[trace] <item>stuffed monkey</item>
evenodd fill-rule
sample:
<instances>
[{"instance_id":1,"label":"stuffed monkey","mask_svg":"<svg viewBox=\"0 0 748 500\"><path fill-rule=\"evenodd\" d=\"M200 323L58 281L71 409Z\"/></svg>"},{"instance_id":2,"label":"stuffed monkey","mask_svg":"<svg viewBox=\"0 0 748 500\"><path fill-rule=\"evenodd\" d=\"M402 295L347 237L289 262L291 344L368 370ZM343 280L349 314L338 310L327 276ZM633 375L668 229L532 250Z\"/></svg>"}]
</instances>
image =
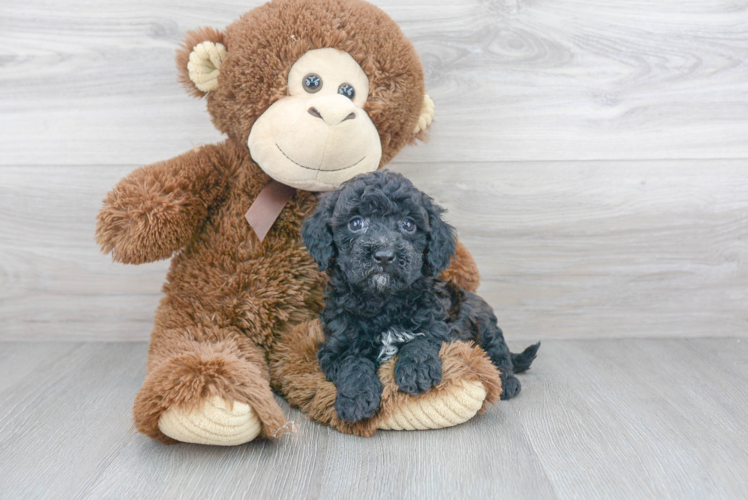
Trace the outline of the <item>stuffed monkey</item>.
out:
<instances>
[{"instance_id":1,"label":"stuffed monkey","mask_svg":"<svg viewBox=\"0 0 748 500\"><path fill-rule=\"evenodd\" d=\"M180 156L136 169L110 191L97 218L96 242L118 262L136 264L171 258L163 297L156 312L149 349L146 377L133 406L137 430L160 441L236 445L258 438L276 438L291 428L274 396L270 385L316 420L347 432L370 436L377 428L422 428L452 425L465 421L500 395L498 374L480 349L464 344L445 346L441 353L445 366L443 383L418 399L398 391L386 364L380 373L385 389L380 414L354 427L337 421L334 412L335 391L321 374L315 355L320 336L318 319L326 279L308 254L300 238L301 223L316 205L316 193L329 190L358 174L382 168L406 145L424 137L434 115L434 104L425 92L423 71L418 55L394 21L379 9L361 0L275 0L252 10L220 32L206 27L189 33L177 55L180 78L193 96L205 97L213 123L227 138L221 143L199 147ZM461 246L446 276L467 289L476 289L479 275L471 255Z\"/></svg>"}]
</instances>

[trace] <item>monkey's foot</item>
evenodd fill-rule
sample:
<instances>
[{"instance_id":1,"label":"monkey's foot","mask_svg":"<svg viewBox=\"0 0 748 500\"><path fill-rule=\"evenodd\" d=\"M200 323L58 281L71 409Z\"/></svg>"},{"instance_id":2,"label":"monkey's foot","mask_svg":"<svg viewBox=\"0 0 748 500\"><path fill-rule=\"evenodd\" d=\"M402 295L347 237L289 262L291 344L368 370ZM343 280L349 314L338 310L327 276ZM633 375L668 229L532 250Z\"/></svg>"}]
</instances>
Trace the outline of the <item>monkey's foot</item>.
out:
<instances>
[{"instance_id":1,"label":"monkey's foot","mask_svg":"<svg viewBox=\"0 0 748 500\"><path fill-rule=\"evenodd\" d=\"M487 392L483 383L476 381L463 381L438 393L430 392L418 397L403 401L392 409L390 414L385 416L377 425L378 429L387 430L419 430L436 429L450 427L466 422L476 415L483 406L487 396Z\"/></svg>"},{"instance_id":2,"label":"monkey's foot","mask_svg":"<svg viewBox=\"0 0 748 500\"><path fill-rule=\"evenodd\" d=\"M338 417L335 407L337 392L335 385L327 380L317 361L317 351L324 338L319 322L315 320L299 325L282 336L271 354L271 380L274 387L293 405L299 408L315 421L331 426L342 432L369 437L379 429L396 430L422 430L449 427L466 422L498 400L502 390L499 373L484 351L478 347L464 342L455 342L443 345L440 351L440 358L442 362L442 381L427 392L416 396L400 391L395 381L394 370L396 359L391 360L379 367L378 374L383 386L380 407L372 418L353 423L343 421Z\"/></svg>"},{"instance_id":3,"label":"monkey's foot","mask_svg":"<svg viewBox=\"0 0 748 500\"><path fill-rule=\"evenodd\" d=\"M191 350L163 360L149 371L133 405L134 422L138 431L152 438L168 444L183 442L216 445L233 445L245 443L257 438L273 439L293 430L275 399L261 365L248 359L253 353L246 345L243 351L227 342L204 343L192 341L183 343Z\"/></svg>"},{"instance_id":4,"label":"monkey's foot","mask_svg":"<svg viewBox=\"0 0 748 500\"><path fill-rule=\"evenodd\" d=\"M236 401L232 404L218 396L214 396L204 402L203 406L188 410L181 408L170 408L161 415L158 422L158 429L168 437L180 442L223 446L230 446L242 444L254 440L260 433L262 426L261 422L254 410L247 404Z\"/></svg>"}]
</instances>

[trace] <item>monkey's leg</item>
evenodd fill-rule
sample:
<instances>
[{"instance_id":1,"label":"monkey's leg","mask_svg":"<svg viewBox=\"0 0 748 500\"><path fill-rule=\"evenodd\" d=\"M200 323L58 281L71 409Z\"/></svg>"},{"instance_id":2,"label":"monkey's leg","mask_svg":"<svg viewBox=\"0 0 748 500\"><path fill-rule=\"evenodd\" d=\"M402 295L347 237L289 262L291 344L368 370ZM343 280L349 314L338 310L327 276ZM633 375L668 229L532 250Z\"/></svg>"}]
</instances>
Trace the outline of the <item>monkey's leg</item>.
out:
<instances>
[{"instance_id":1,"label":"monkey's leg","mask_svg":"<svg viewBox=\"0 0 748 500\"><path fill-rule=\"evenodd\" d=\"M170 328L163 328L159 316L169 315L168 307L159 307L154 331L151 338L146 378L136 398L133 410L135 423L139 431L154 439L168 443L183 442L217 445L236 445L250 441L258 437L277 438L286 427L287 422L270 389L268 369L263 350L251 341L237 329L198 325L175 326L172 315Z\"/></svg>"},{"instance_id":2,"label":"monkey's leg","mask_svg":"<svg viewBox=\"0 0 748 500\"><path fill-rule=\"evenodd\" d=\"M442 363L442 381L424 394L414 396L400 391L395 381L394 370L396 359L391 360L379 367L378 374L383 386L381 402L378 412L370 419L352 423L340 420L335 409L337 391L334 384L327 380L319 365L316 354L324 338L318 319L304 323L280 335L271 354L270 365L272 384L292 405L298 407L316 421L333 427L342 432L371 437L378 429L405 430L421 430L454 426L469 420L478 412L499 399L501 392L501 383L498 372L483 350L463 342L455 342L443 345L439 353Z\"/></svg>"}]
</instances>

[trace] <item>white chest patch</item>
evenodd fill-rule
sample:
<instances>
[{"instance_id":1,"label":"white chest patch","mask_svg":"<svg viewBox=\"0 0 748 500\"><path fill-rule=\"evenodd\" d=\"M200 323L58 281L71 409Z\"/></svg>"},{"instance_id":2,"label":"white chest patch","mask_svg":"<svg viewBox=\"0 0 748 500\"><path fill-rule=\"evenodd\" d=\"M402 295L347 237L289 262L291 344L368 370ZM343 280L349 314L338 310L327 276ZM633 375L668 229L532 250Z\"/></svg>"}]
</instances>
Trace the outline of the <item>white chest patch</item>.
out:
<instances>
[{"instance_id":1,"label":"white chest patch","mask_svg":"<svg viewBox=\"0 0 748 500\"><path fill-rule=\"evenodd\" d=\"M383 343L376 361L383 363L393 358L398 352L401 345L411 341L419 336L423 336L425 333L414 333L398 327L391 327L380 335L380 342Z\"/></svg>"}]
</instances>

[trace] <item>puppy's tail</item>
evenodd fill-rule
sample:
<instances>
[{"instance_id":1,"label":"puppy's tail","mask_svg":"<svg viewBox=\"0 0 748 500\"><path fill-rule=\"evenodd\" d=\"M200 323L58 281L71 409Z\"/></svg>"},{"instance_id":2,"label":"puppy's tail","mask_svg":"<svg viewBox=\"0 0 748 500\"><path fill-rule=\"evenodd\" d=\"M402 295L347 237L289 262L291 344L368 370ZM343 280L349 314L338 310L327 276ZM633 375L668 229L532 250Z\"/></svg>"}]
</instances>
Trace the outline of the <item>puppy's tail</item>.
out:
<instances>
[{"instance_id":1,"label":"puppy's tail","mask_svg":"<svg viewBox=\"0 0 748 500\"><path fill-rule=\"evenodd\" d=\"M513 369L514 373L520 373L529 369L533 361L537 357L537 352L540 346L540 342L539 342L528 347L521 353L511 353L511 357L513 365Z\"/></svg>"}]
</instances>

